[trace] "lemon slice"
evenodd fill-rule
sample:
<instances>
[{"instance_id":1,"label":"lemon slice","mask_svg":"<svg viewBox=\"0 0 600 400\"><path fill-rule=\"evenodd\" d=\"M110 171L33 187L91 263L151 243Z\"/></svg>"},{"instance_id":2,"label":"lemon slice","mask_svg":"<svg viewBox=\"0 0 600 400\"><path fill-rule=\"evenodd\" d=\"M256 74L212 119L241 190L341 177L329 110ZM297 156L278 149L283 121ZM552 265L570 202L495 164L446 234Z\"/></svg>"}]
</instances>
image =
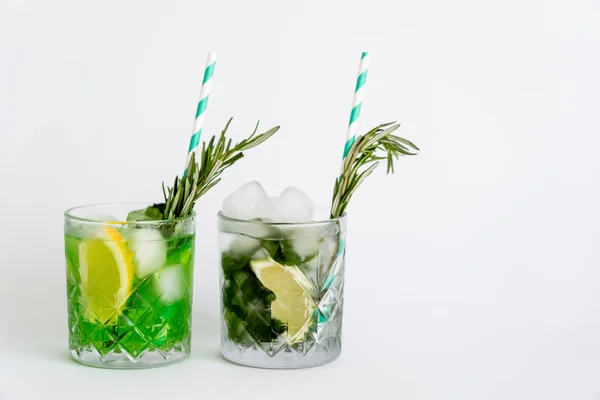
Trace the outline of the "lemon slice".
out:
<instances>
[{"instance_id":1,"label":"lemon slice","mask_svg":"<svg viewBox=\"0 0 600 400\"><path fill-rule=\"evenodd\" d=\"M276 298L271 304L271 316L287 325L287 332L283 335L290 344L302 341L312 322L312 316L317 306L310 295L315 295L315 291L310 283L296 266L284 266L271 259L255 260L250 261L252 270L263 285L274 293Z\"/></svg>"},{"instance_id":2,"label":"lemon slice","mask_svg":"<svg viewBox=\"0 0 600 400\"><path fill-rule=\"evenodd\" d=\"M83 241L79 246L79 258L81 282L81 288L84 310L84 316L90 321L102 323L114 323L124 306L131 291L134 271L133 256L121 234L114 227L104 227L96 234L96 238Z\"/></svg>"}]
</instances>

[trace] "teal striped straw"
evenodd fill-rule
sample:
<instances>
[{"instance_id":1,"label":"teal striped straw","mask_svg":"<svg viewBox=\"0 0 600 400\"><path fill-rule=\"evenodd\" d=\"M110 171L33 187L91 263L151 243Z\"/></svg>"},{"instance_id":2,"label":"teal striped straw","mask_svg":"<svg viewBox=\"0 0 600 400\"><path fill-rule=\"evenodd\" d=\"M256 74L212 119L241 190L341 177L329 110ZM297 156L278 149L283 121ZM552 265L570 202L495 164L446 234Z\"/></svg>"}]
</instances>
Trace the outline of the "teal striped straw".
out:
<instances>
[{"instance_id":1,"label":"teal striped straw","mask_svg":"<svg viewBox=\"0 0 600 400\"><path fill-rule=\"evenodd\" d=\"M187 165L192 155L196 150L200 142L200 138L202 133L202 128L204 123L206 110L211 89L212 82L216 61L216 53L210 51L208 54L206 66L204 74L200 96L196 112L192 133L190 140L185 168L187 168Z\"/></svg>"},{"instance_id":2,"label":"teal striped straw","mask_svg":"<svg viewBox=\"0 0 600 400\"><path fill-rule=\"evenodd\" d=\"M341 177L343 170L344 161L354 143L356 136L357 126L361 111L363 93L366 82L370 57L367 52L363 52L361 58L358 75L355 88L352 108L348 128L342 161L342 166L340 176Z\"/></svg>"}]
</instances>

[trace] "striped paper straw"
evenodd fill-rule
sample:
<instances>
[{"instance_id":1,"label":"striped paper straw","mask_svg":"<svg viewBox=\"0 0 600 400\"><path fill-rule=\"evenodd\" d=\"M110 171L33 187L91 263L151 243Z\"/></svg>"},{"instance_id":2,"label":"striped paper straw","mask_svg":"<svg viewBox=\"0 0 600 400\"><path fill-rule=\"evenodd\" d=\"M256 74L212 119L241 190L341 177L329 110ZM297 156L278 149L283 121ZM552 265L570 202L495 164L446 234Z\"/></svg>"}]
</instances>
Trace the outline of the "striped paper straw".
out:
<instances>
[{"instance_id":1,"label":"striped paper straw","mask_svg":"<svg viewBox=\"0 0 600 400\"><path fill-rule=\"evenodd\" d=\"M214 72L216 60L216 53L210 51L208 54L206 66L203 79L199 102L197 107L196 114L191 137L188 150L188 156L186 162L185 169L187 165L191 156L196 150L200 141L207 105L211 89L212 79Z\"/></svg>"},{"instance_id":2,"label":"striped paper straw","mask_svg":"<svg viewBox=\"0 0 600 400\"><path fill-rule=\"evenodd\" d=\"M342 167L340 175L343 173L343 167L344 161L348 154L355 140L357 124L359 119L362 105L362 95L363 89L366 83L369 61L370 58L367 52L363 52L361 58L354 96L352 108L350 116L348 128L342 162Z\"/></svg>"}]
</instances>

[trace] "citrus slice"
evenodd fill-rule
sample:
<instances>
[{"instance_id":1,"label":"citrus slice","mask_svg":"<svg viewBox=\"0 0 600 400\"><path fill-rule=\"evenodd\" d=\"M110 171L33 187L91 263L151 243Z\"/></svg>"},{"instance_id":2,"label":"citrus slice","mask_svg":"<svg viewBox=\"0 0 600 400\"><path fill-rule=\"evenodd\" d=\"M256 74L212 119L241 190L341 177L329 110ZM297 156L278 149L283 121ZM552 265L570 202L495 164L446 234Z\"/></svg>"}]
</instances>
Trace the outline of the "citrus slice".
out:
<instances>
[{"instance_id":1,"label":"citrus slice","mask_svg":"<svg viewBox=\"0 0 600 400\"><path fill-rule=\"evenodd\" d=\"M105 227L98 231L94 238L84 240L79 246L79 258L81 282L82 301L84 309L84 316L92 322L107 323L114 323L124 306L131 291L133 279L134 268L132 260L132 254L118 230L112 227Z\"/></svg>"},{"instance_id":2,"label":"citrus slice","mask_svg":"<svg viewBox=\"0 0 600 400\"><path fill-rule=\"evenodd\" d=\"M288 266L282 265L270 258L262 260L253 260L249 263L256 276L264 286L275 294L276 298L271 304L271 316L287 325L287 332L283 335L289 343L295 343L303 340L310 327L312 320L312 315L317 307L311 295L315 295L315 291L310 283L296 266Z\"/></svg>"}]
</instances>

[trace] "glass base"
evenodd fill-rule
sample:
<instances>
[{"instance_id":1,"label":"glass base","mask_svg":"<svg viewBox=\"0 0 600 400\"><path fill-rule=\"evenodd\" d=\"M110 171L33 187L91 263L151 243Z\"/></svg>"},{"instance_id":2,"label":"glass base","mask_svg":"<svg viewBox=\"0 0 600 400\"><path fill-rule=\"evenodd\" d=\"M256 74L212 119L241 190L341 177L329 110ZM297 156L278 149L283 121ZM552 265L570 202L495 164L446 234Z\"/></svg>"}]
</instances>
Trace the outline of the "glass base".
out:
<instances>
[{"instance_id":1,"label":"glass base","mask_svg":"<svg viewBox=\"0 0 600 400\"><path fill-rule=\"evenodd\" d=\"M244 347L227 339L223 340L221 346L221 353L224 358L234 363L246 366L271 369L291 369L315 367L321 365L334 361L341 354L341 343L338 337L325 339L320 343L314 343L311 348L306 351L300 350L288 345L285 345L274 351L264 351L262 347L267 346Z\"/></svg>"},{"instance_id":2,"label":"glass base","mask_svg":"<svg viewBox=\"0 0 600 400\"><path fill-rule=\"evenodd\" d=\"M190 350L189 343L179 343L174 348L167 352L159 350L150 351L146 351L136 357L134 357L125 352L118 353L112 352L103 356L93 347L77 350L70 350L70 355L75 361L88 366L111 369L139 369L159 367L175 363L183 360L188 357Z\"/></svg>"}]
</instances>

